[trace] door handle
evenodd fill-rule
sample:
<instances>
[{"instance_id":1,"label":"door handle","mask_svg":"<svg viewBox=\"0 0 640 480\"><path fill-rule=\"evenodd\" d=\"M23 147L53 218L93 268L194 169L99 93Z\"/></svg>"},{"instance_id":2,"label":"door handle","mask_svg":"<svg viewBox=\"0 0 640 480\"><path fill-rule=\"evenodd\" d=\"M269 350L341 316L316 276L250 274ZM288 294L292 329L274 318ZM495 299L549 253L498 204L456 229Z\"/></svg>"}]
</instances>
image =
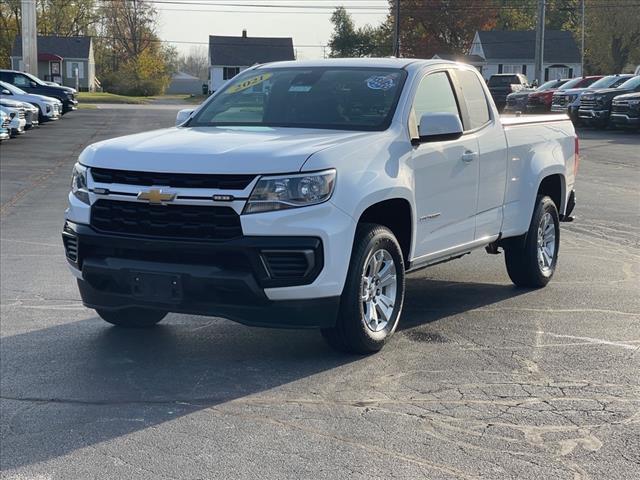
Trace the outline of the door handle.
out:
<instances>
[{"instance_id":1,"label":"door handle","mask_svg":"<svg viewBox=\"0 0 640 480\"><path fill-rule=\"evenodd\" d=\"M478 157L478 153L476 152L469 151L465 151L461 158L463 162L467 163L471 163L473 161Z\"/></svg>"}]
</instances>

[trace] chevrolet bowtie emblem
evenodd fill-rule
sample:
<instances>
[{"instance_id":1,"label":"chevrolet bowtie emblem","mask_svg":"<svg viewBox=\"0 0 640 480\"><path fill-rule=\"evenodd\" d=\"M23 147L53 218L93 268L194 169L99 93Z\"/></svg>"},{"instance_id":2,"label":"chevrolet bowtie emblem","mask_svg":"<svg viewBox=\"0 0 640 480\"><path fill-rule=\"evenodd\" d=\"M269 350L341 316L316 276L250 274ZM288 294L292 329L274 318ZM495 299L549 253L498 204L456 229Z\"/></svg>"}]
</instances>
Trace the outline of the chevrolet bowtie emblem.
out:
<instances>
[{"instance_id":1,"label":"chevrolet bowtie emblem","mask_svg":"<svg viewBox=\"0 0 640 480\"><path fill-rule=\"evenodd\" d=\"M151 204L162 204L173 201L177 194L169 192L164 192L160 189L151 189L147 191L141 192L137 195L137 199L140 200L147 201Z\"/></svg>"}]
</instances>

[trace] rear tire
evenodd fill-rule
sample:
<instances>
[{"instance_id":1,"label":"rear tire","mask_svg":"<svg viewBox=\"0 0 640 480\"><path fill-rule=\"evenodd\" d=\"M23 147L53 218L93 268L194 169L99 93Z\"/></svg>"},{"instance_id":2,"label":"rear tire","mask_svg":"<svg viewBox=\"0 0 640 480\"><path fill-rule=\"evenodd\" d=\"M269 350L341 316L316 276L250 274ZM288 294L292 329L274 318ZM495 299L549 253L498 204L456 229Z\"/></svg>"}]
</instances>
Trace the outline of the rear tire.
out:
<instances>
[{"instance_id":1,"label":"rear tire","mask_svg":"<svg viewBox=\"0 0 640 480\"><path fill-rule=\"evenodd\" d=\"M168 312L141 308L127 308L119 310L107 310L97 309L96 311L101 318L107 322L119 327L130 328L148 328L154 326L164 318Z\"/></svg>"},{"instance_id":2,"label":"rear tire","mask_svg":"<svg viewBox=\"0 0 640 480\"><path fill-rule=\"evenodd\" d=\"M505 246L505 260L508 274L513 283L518 287L539 288L546 286L553 276L557 263L560 237L559 216L555 203L547 196L538 196L536 204L528 232L523 242L516 239Z\"/></svg>"},{"instance_id":3,"label":"rear tire","mask_svg":"<svg viewBox=\"0 0 640 480\"><path fill-rule=\"evenodd\" d=\"M403 304L405 285L404 263L402 251L396 238L388 228L373 224L360 224L357 229L347 277L341 300L341 304L336 326L332 328L322 330L322 335L333 348L350 353L367 354L379 351L387 342L396 330Z\"/></svg>"}]
</instances>

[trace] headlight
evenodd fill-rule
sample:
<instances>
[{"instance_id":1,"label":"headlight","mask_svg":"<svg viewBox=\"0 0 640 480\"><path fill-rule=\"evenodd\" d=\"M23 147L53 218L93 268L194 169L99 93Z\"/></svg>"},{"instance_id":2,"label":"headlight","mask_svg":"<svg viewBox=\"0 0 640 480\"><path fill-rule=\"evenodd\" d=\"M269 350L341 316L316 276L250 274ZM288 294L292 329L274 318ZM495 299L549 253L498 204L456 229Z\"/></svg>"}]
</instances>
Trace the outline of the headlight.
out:
<instances>
[{"instance_id":1,"label":"headlight","mask_svg":"<svg viewBox=\"0 0 640 480\"><path fill-rule=\"evenodd\" d=\"M640 99L636 100L629 100L628 104L631 106L636 107L640 105Z\"/></svg>"},{"instance_id":2,"label":"headlight","mask_svg":"<svg viewBox=\"0 0 640 480\"><path fill-rule=\"evenodd\" d=\"M295 175L277 176L264 176L259 179L244 209L244 213L255 213L287 209L313 205L325 202L330 198L334 190L336 174L335 169L325 171Z\"/></svg>"},{"instance_id":3,"label":"headlight","mask_svg":"<svg viewBox=\"0 0 640 480\"><path fill-rule=\"evenodd\" d=\"M51 112L52 108L52 105L51 104L47 104L45 105L46 109L46 112Z\"/></svg>"},{"instance_id":4,"label":"headlight","mask_svg":"<svg viewBox=\"0 0 640 480\"><path fill-rule=\"evenodd\" d=\"M72 172L71 185L71 191L74 196L84 203L89 204L89 197L87 181L87 168L83 166L78 163L76 163L73 168Z\"/></svg>"}]
</instances>

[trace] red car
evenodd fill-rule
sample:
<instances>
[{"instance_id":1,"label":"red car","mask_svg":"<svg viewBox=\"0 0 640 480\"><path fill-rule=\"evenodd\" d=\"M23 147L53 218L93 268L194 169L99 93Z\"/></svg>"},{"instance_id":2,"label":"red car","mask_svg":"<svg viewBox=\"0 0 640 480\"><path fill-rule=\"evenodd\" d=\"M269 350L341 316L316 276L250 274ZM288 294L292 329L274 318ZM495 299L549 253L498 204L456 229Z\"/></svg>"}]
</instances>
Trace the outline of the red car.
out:
<instances>
[{"instance_id":1,"label":"red car","mask_svg":"<svg viewBox=\"0 0 640 480\"><path fill-rule=\"evenodd\" d=\"M557 91L578 88L586 88L594 82L601 78L601 76L586 76L584 77L579 77L569 80L567 80L558 88L532 92L528 97L526 109L527 113L532 113L549 112L551 109L553 94Z\"/></svg>"}]
</instances>

